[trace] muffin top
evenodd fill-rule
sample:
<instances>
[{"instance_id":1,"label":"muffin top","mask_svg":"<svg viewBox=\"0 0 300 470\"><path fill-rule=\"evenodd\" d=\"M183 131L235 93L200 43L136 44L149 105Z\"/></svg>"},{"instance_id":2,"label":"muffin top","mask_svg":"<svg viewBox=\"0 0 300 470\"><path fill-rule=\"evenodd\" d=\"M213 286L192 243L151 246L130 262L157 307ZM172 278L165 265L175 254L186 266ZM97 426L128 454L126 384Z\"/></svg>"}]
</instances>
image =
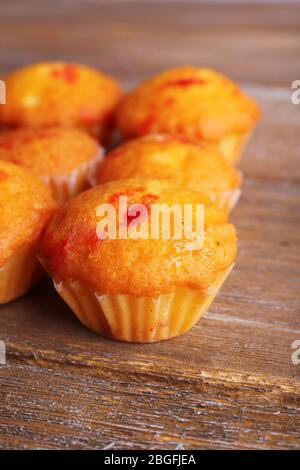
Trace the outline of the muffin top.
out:
<instances>
[{"instance_id":1,"label":"muffin top","mask_svg":"<svg viewBox=\"0 0 300 470\"><path fill-rule=\"evenodd\" d=\"M3 78L6 84L6 104L0 107L0 122L9 125L39 127L60 125L71 126L86 126L101 123L110 115L121 97L121 90L117 82L110 77L88 66L59 62L50 62L46 63L39 63L23 67L14 71Z\"/></svg>"},{"instance_id":2,"label":"muffin top","mask_svg":"<svg viewBox=\"0 0 300 470\"><path fill-rule=\"evenodd\" d=\"M107 154L106 158L99 165L96 178L99 184L116 179L135 177L141 177L163 179L167 179L193 190L201 192L213 200L215 195L239 187L241 180L240 173L227 162L214 145L203 143L199 145L183 142L175 138L160 134L153 134L128 141Z\"/></svg>"},{"instance_id":3,"label":"muffin top","mask_svg":"<svg viewBox=\"0 0 300 470\"><path fill-rule=\"evenodd\" d=\"M229 267L234 261L236 254L236 236L234 227L228 223L226 214L222 210L217 208L203 195L166 181L138 178L112 181L95 187L77 196L61 207L51 220L43 234L39 258L56 283L78 280L91 287L98 294L129 294L137 296L154 296L172 291L178 286L184 286L194 289L204 289L211 285L219 272ZM151 237L154 217L152 213L153 204L179 205L182 210L184 204L191 204L193 215L187 228L196 229L196 205L204 205L204 242L200 249L191 249L191 240L185 231L180 239L175 237L175 231L171 230L169 239L162 239L162 223L159 227L157 238ZM147 211L139 218L140 226L148 223L146 231L148 238L134 240L131 236L120 238L120 229L133 229L137 220L137 215L132 212L133 204L143 204ZM98 211L102 204L109 204L110 210L115 211L117 226L116 234L110 233L107 239L102 235L105 230L102 224L104 215ZM126 196L128 201L128 210L124 212L119 208L120 196Z\"/></svg>"},{"instance_id":4,"label":"muffin top","mask_svg":"<svg viewBox=\"0 0 300 470\"><path fill-rule=\"evenodd\" d=\"M21 245L37 240L45 225L45 224L56 209L56 204L52 198L50 193L46 186L38 179L17 166L8 162L0 161L0 268L14 252Z\"/></svg>"},{"instance_id":5,"label":"muffin top","mask_svg":"<svg viewBox=\"0 0 300 470\"><path fill-rule=\"evenodd\" d=\"M100 148L96 140L80 129L54 127L45 129L36 129L22 128L0 134L0 160L5 160L22 166L40 178L59 175L68 175L75 169L81 165L95 158L100 152Z\"/></svg>"},{"instance_id":6,"label":"muffin top","mask_svg":"<svg viewBox=\"0 0 300 470\"><path fill-rule=\"evenodd\" d=\"M210 140L215 141L233 133L244 133L250 130L259 116L259 110L257 104L242 92L236 84L224 76L210 69L187 66L183 66L173 69L164 71L157 75L143 82L123 99L116 112L116 121L123 137L128 138L146 134L159 132L179 136L183 135L193 141Z\"/></svg>"}]
</instances>

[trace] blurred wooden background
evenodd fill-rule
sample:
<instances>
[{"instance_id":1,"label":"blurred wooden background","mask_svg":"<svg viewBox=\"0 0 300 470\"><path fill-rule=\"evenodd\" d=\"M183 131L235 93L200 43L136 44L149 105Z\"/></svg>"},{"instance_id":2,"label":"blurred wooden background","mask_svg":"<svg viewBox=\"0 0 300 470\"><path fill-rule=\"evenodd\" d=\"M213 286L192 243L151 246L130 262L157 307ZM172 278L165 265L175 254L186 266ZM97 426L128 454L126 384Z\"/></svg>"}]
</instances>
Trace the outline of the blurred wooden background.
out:
<instances>
[{"instance_id":1,"label":"blurred wooden background","mask_svg":"<svg viewBox=\"0 0 300 470\"><path fill-rule=\"evenodd\" d=\"M7 344L8 364L0 367L0 448L28 448L171 449L220 448L249 449L300 449L300 366L292 363L292 342L300 339L299 311L300 221L300 106L291 104L291 82L300 78L300 2L210 2L58 0L0 0L0 74L17 66L41 60L67 60L87 63L99 67L119 78L126 87L164 68L187 63L214 67L240 82L260 103L264 114L240 165L244 175L243 195L232 216L239 235L239 256L234 270L204 319L183 337L152 345L132 345L105 340L86 330L54 292L45 280L23 299L0 308L0 338Z\"/></svg>"},{"instance_id":2,"label":"blurred wooden background","mask_svg":"<svg viewBox=\"0 0 300 470\"><path fill-rule=\"evenodd\" d=\"M254 83L289 86L299 73L300 41L300 12L299 3L286 1L279 2L241 1L230 2L218 1L168 1L60 0L0 0L0 70L4 71L19 65L42 60L62 59L83 62L98 66L124 80L133 83L163 68L188 63L214 67L240 81Z\"/></svg>"}]
</instances>

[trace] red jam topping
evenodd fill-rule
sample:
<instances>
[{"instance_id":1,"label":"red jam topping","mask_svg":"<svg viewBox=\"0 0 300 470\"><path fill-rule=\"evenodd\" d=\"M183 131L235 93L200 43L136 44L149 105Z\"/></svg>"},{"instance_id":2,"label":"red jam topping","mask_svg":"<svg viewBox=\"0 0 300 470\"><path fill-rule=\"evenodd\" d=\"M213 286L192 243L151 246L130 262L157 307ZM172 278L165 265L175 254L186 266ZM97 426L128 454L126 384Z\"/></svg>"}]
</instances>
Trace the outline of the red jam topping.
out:
<instances>
[{"instance_id":1,"label":"red jam topping","mask_svg":"<svg viewBox=\"0 0 300 470\"><path fill-rule=\"evenodd\" d=\"M10 137L7 137L0 139L0 149L10 150L12 149L14 144L14 140Z\"/></svg>"},{"instance_id":2,"label":"red jam topping","mask_svg":"<svg viewBox=\"0 0 300 470\"><path fill-rule=\"evenodd\" d=\"M138 128L140 134L146 134L151 130L152 126L155 122L155 118L153 114L152 114L148 116L145 119L139 123Z\"/></svg>"},{"instance_id":3,"label":"red jam topping","mask_svg":"<svg viewBox=\"0 0 300 470\"><path fill-rule=\"evenodd\" d=\"M46 139L55 137L57 134L57 130L51 129L40 129L35 135L35 137L42 139Z\"/></svg>"},{"instance_id":4,"label":"red jam topping","mask_svg":"<svg viewBox=\"0 0 300 470\"><path fill-rule=\"evenodd\" d=\"M136 188L130 189L126 191L120 192L115 193L110 196L108 202L114 205L118 203L120 196L126 196L130 198L138 195L146 189L143 187L138 187ZM155 203L159 198L159 196L150 193L139 197L137 201L130 205L142 205L146 206L148 214L150 213L150 208L151 204ZM129 214L128 211L125 217L125 224L128 226L131 222L140 217L139 211L137 206L137 214L133 215Z\"/></svg>"},{"instance_id":5,"label":"red jam topping","mask_svg":"<svg viewBox=\"0 0 300 470\"><path fill-rule=\"evenodd\" d=\"M206 83L206 80L199 78L178 78L180 79L170 80L168 81L162 85L162 88L169 87L180 87L185 88L194 85L202 85Z\"/></svg>"},{"instance_id":6,"label":"red jam topping","mask_svg":"<svg viewBox=\"0 0 300 470\"><path fill-rule=\"evenodd\" d=\"M78 76L77 70L75 66L71 65L67 65L62 68L55 68L51 70L51 76L57 79L61 79L67 82L68 83L73 83L77 80Z\"/></svg>"},{"instance_id":7,"label":"red jam topping","mask_svg":"<svg viewBox=\"0 0 300 470\"><path fill-rule=\"evenodd\" d=\"M55 134L53 130L40 130L39 132L31 134L33 133L30 132L26 133L26 132L19 135L3 137L0 141L0 149L8 150L9 151L13 149L15 144L26 144L30 143L36 139L37 138L44 139L53 137Z\"/></svg>"},{"instance_id":8,"label":"red jam topping","mask_svg":"<svg viewBox=\"0 0 300 470\"><path fill-rule=\"evenodd\" d=\"M0 182L5 181L7 180L9 176L8 175L5 171L1 170L0 171Z\"/></svg>"},{"instance_id":9,"label":"red jam topping","mask_svg":"<svg viewBox=\"0 0 300 470\"><path fill-rule=\"evenodd\" d=\"M137 203L137 206L141 205L146 207L148 216L149 217L151 210L151 204L154 204L159 198L159 196L151 194L147 194L145 195L144 195L139 203ZM141 216L141 212L140 212L138 207L136 207L136 212L138 212L134 215L132 215L127 212L126 223L127 226Z\"/></svg>"},{"instance_id":10,"label":"red jam topping","mask_svg":"<svg viewBox=\"0 0 300 470\"><path fill-rule=\"evenodd\" d=\"M50 258L50 264L53 270L58 274L64 257L70 254L75 253L81 247L86 250L93 251L101 241L97 235L96 228L86 228L79 231L69 233L69 235L62 239L56 240L51 233L45 235L43 243L43 250L46 256Z\"/></svg>"},{"instance_id":11,"label":"red jam topping","mask_svg":"<svg viewBox=\"0 0 300 470\"><path fill-rule=\"evenodd\" d=\"M145 190L145 188L143 187L138 187L130 189L123 191L114 193L109 197L108 202L114 205L118 203L120 195L121 196L126 196L129 198L139 194Z\"/></svg>"}]
</instances>

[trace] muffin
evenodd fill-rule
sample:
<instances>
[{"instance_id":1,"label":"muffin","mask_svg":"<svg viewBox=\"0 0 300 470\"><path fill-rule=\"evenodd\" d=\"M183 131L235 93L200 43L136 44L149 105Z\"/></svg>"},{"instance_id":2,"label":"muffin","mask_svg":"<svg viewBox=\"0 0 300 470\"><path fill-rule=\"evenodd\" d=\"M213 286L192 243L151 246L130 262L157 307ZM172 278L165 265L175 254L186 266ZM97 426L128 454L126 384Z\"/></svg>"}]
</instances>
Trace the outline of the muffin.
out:
<instances>
[{"instance_id":1,"label":"muffin","mask_svg":"<svg viewBox=\"0 0 300 470\"><path fill-rule=\"evenodd\" d=\"M203 195L167 181L137 178L112 181L83 192L63 205L50 221L43 235L39 255L40 261L52 278L57 291L84 324L93 331L114 339L133 342L152 342L181 335L193 326L208 308L232 267L236 256L236 236L234 227L228 223L226 213L214 205ZM164 223L157 223L154 209L163 204L168 208L176 206L177 210L186 210L192 217L182 220L175 211L170 217L169 234ZM199 209L204 209L204 232L200 229L198 213ZM180 237L175 229L175 224L184 230ZM105 211L111 216L106 221ZM196 238L191 235L196 230Z\"/></svg>"},{"instance_id":2,"label":"muffin","mask_svg":"<svg viewBox=\"0 0 300 470\"><path fill-rule=\"evenodd\" d=\"M0 304L6 303L26 293L40 277L42 270L37 260L36 255L41 234L47 222L56 209L56 205L47 187L35 177L24 170L8 162L0 161Z\"/></svg>"},{"instance_id":3,"label":"muffin","mask_svg":"<svg viewBox=\"0 0 300 470\"><path fill-rule=\"evenodd\" d=\"M0 107L0 124L16 127L44 127L55 126L80 127L86 130L103 140L110 129L112 112L119 101L122 93L119 84L110 77L93 68L83 65L60 62L44 62L23 67L12 72L3 78L6 84L6 104Z\"/></svg>"},{"instance_id":4,"label":"muffin","mask_svg":"<svg viewBox=\"0 0 300 470\"><path fill-rule=\"evenodd\" d=\"M228 212L236 203L240 194L241 175L220 153L215 146L204 143L198 145L184 142L172 137L160 134L154 134L130 140L108 153L106 157L98 166L96 176L96 182L101 183L117 179L140 177L166 179L184 186L192 190L202 192L213 202Z\"/></svg>"},{"instance_id":5,"label":"muffin","mask_svg":"<svg viewBox=\"0 0 300 470\"><path fill-rule=\"evenodd\" d=\"M235 83L224 76L210 69L185 66L161 72L156 76L143 82L122 100L116 112L116 123L123 138L127 139L151 133L164 133L183 138L195 143L204 142L210 142L217 146L230 163L235 163L238 159L246 140L259 116L259 109L255 101L244 94Z\"/></svg>"},{"instance_id":6,"label":"muffin","mask_svg":"<svg viewBox=\"0 0 300 470\"><path fill-rule=\"evenodd\" d=\"M82 191L90 187L97 166L103 155L103 150L95 139L80 129L54 127L45 129L36 129L22 128L0 134L0 160L5 160L20 165L45 182L50 188L54 197L58 203L62 203Z\"/></svg>"}]
</instances>

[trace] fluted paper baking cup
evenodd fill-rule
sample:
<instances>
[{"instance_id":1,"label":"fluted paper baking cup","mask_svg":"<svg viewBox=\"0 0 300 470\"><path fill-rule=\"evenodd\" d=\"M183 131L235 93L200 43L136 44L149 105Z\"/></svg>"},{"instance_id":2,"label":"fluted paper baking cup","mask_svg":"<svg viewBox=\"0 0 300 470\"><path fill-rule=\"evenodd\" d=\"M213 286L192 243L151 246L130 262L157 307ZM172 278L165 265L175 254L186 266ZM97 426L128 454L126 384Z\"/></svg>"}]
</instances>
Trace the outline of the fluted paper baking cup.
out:
<instances>
[{"instance_id":1,"label":"fluted paper baking cup","mask_svg":"<svg viewBox=\"0 0 300 470\"><path fill-rule=\"evenodd\" d=\"M80 281L54 283L55 288L83 324L97 333L118 340L142 343L154 342L178 336L189 330L201 317L207 310L233 266L219 273L214 283L206 290L199 291L181 287L176 288L172 293L159 295L158 297L137 297L130 295L99 295Z\"/></svg>"},{"instance_id":2,"label":"fluted paper baking cup","mask_svg":"<svg viewBox=\"0 0 300 470\"><path fill-rule=\"evenodd\" d=\"M243 134L235 134L229 135L223 138L219 142L219 149L222 154L231 165L236 164L239 160L242 154L248 140L250 136L250 133Z\"/></svg>"},{"instance_id":3,"label":"fluted paper baking cup","mask_svg":"<svg viewBox=\"0 0 300 470\"><path fill-rule=\"evenodd\" d=\"M95 157L89 161L80 165L68 175L44 176L42 179L50 189L55 200L60 204L62 204L71 198L94 185L95 185L95 174L99 164L103 159L104 155L104 151L101 147Z\"/></svg>"},{"instance_id":4,"label":"fluted paper baking cup","mask_svg":"<svg viewBox=\"0 0 300 470\"><path fill-rule=\"evenodd\" d=\"M222 208L223 209L228 213L232 210L237 203L240 197L241 193L241 189L237 188L236 189L223 192L223 193L211 195L210 198L217 206Z\"/></svg>"},{"instance_id":5,"label":"fluted paper baking cup","mask_svg":"<svg viewBox=\"0 0 300 470\"><path fill-rule=\"evenodd\" d=\"M0 268L0 304L7 303L23 295L30 290L33 285L43 276L43 270L36 257L38 245L36 241L33 243L24 245L18 248L15 252Z\"/></svg>"}]
</instances>

